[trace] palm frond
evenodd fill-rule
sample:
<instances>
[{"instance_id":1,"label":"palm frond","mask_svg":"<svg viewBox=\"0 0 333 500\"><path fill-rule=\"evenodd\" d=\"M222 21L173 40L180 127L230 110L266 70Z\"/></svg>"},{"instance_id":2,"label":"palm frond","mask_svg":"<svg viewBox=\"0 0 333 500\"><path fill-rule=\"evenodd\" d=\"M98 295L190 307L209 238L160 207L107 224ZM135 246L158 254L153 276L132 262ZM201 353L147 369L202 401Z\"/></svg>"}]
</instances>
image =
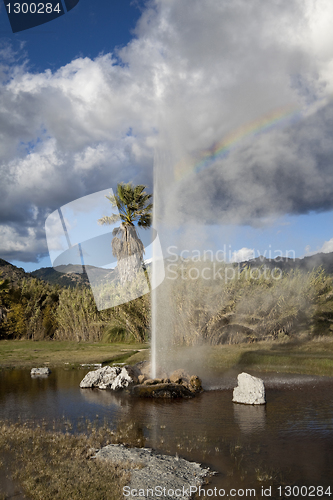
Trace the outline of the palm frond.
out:
<instances>
[{"instance_id":1,"label":"palm frond","mask_svg":"<svg viewBox=\"0 0 333 500\"><path fill-rule=\"evenodd\" d=\"M120 221L121 219L121 215L119 214L113 214L110 216L103 216L102 218L98 219L98 223L101 225L105 225L106 224L110 225L115 224L115 223Z\"/></svg>"},{"instance_id":2,"label":"palm frond","mask_svg":"<svg viewBox=\"0 0 333 500\"><path fill-rule=\"evenodd\" d=\"M143 214L140 218L138 222L138 226L144 228L148 228L150 227L152 222L152 218L151 214Z\"/></svg>"},{"instance_id":3,"label":"palm frond","mask_svg":"<svg viewBox=\"0 0 333 500\"><path fill-rule=\"evenodd\" d=\"M116 196L113 194L108 195L110 196L105 196L110 202L114 208L117 208L118 207L117 200Z\"/></svg>"}]
</instances>

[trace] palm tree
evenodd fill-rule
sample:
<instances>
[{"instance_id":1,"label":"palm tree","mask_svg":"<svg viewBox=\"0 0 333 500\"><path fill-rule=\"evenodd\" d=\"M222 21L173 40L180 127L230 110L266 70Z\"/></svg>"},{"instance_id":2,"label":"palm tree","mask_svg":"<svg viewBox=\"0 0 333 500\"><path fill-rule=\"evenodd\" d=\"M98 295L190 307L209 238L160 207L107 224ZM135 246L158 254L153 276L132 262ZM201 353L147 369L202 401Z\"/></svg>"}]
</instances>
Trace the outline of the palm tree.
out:
<instances>
[{"instance_id":1,"label":"palm tree","mask_svg":"<svg viewBox=\"0 0 333 500\"><path fill-rule=\"evenodd\" d=\"M152 194L148 194L144 191L147 186L141 185L134 186L130 183L121 183L117 185L117 194L106 196L113 208L118 209L118 213L115 213L110 216L105 216L98 220L99 224L114 224L121 221L120 226L114 229L112 233L114 237L112 241L112 253L117 258L119 275L122 284L128 281L132 281L139 269L144 268L143 256L144 252L144 246L137 233L135 223L139 227L146 229L151 226L152 218L152 204L147 202L152 198Z\"/></svg>"}]
</instances>

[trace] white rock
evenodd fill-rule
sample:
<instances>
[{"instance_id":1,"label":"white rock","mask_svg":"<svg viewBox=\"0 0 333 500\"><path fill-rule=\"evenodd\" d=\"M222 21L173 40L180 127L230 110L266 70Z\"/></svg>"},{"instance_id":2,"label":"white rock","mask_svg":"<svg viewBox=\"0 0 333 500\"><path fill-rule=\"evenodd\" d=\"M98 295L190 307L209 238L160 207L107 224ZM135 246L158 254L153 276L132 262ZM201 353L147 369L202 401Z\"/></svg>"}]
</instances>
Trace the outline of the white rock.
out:
<instances>
[{"instance_id":1,"label":"white rock","mask_svg":"<svg viewBox=\"0 0 333 500\"><path fill-rule=\"evenodd\" d=\"M43 376L48 375L52 372L51 371L48 367L43 367L39 368L32 368L30 374L31 372L31 376Z\"/></svg>"},{"instance_id":2,"label":"white rock","mask_svg":"<svg viewBox=\"0 0 333 500\"><path fill-rule=\"evenodd\" d=\"M96 387L100 389L106 389L119 390L127 387L133 383L137 383L137 378L136 371L130 366L122 368L118 366L114 367L107 366L93 371L88 372L81 382L80 384L80 388L91 388Z\"/></svg>"},{"instance_id":3,"label":"white rock","mask_svg":"<svg viewBox=\"0 0 333 500\"><path fill-rule=\"evenodd\" d=\"M112 390L117 390L122 389L129 386L133 381L126 368L124 367L123 367L120 373L115 379L112 384L111 387Z\"/></svg>"},{"instance_id":4,"label":"white rock","mask_svg":"<svg viewBox=\"0 0 333 500\"><path fill-rule=\"evenodd\" d=\"M80 384L80 388L94 388L92 387L106 388L111 387L112 384L121 371L120 367L113 367L108 366L92 371L88 372L81 382Z\"/></svg>"},{"instance_id":5,"label":"white rock","mask_svg":"<svg viewBox=\"0 0 333 500\"><path fill-rule=\"evenodd\" d=\"M265 389L263 380L259 378L254 377L244 372L238 375L238 386L234 388L233 395L233 402L247 404L258 405L266 403L265 394Z\"/></svg>"}]
</instances>

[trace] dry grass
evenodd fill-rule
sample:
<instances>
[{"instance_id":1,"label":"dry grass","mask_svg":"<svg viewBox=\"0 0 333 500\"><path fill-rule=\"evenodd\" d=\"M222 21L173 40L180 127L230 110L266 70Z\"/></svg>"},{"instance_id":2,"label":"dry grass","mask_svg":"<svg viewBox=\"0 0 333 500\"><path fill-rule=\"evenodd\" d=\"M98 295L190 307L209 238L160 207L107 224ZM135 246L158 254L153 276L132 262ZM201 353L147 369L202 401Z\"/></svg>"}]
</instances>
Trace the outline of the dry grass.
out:
<instances>
[{"instance_id":1,"label":"dry grass","mask_svg":"<svg viewBox=\"0 0 333 500\"><path fill-rule=\"evenodd\" d=\"M249 369L257 371L265 371L333 376L333 339L323 336L322 338L316 337L309 340L305 338L301 341L263 341L252 343L243 343L212 346L184 347L177 347L172 350L172 361L175 366L182 366L186 369L205 368L201 375L206 377L207 373L221 374L231 369L242 371Z\"/></svg>"},{"instance_id":2,"label":"dry grass","mask_svg":"<svg viewBox=\"0 0 333 500\"><path fill-rule=\"evenodd\" d=\"M298 340L304 333L311 337L321 335L330 335L333 331L333 277L325 274L320 268L308 273L296 270L281 274L265 273L263 269L257 269L253 276L246 268L239 274L233 268L220 264L222 278L228 269L235 272L229 280L207 280L203 278L203 271L200 266L208 264L188 261L182 263L184 279L179 271L178 279L171 282L170 297L171 309L170 313L174 320L171 328L175 345L198 345L203 341L211 345L234 344L245 342L257 342L263 340ZM194 281L189 278L194 268L200 276Z\"/></svg>"},{"instance_id":3,"label":"dry grass","mask_svg":"<svg viewBox=\"0 0 333 500\"><path fill-rule=\"evenodd\" d=\"M66 432L49 431L43 426L30 426L26 424L15 424L0 422L0 446L2 455L7 459L2 461L2 467L5 461L13 478L20 486L30 500L83 500L119 500L122 496L122 488L129 480L129 475L124 464L120 466L114 463L107 463L90 459L95 449L109 442L117 441L116 435L106 428L93 428L89 434L73 435Z\"/></svg>"},{"instance_id":4,"label":"dry grass","mask_svg":"<svg viewBox=\"0 0 333 500\"><path fill-rule=\"evenodd\" d=\"M205 359L206 367L214 370L223 371L235 366L250 367L254 369L318 374L323 375L333 375L333 337L325 336L312 337L309 341L305 335L304 340L291 341L292 336L279 340L250 343L229 344L213 346L205 346L202 350L198 347L200 358ZM39 341L0 341L0 359L1 367L30 367L34 365L43 366L46 362L50 367L62 365L66 362L71 364L100 362L109 363L122 357L129 364L134 364L140 361L149 360L150 350L148 345L87 343L78 344L73 342ZM184 346L175 350L175 355L180 358L188 356L188 351L183 352Z\"/></svg>"},{"instance_id":5,"label":"dry grass","mask_svg":"<svg viewBox=\"0 0 333 500\"><path fill-rule=\"evenodd\" d=\"M219 371L223 371L233 367L239 367L242 369L251 369L261 371L272 371L333 376L333 341L328 337L316 338L299 342L292 342L264 341L251 344L224 345L216 346L206 350L207 367Z\"/></svg>"}]
</instances>

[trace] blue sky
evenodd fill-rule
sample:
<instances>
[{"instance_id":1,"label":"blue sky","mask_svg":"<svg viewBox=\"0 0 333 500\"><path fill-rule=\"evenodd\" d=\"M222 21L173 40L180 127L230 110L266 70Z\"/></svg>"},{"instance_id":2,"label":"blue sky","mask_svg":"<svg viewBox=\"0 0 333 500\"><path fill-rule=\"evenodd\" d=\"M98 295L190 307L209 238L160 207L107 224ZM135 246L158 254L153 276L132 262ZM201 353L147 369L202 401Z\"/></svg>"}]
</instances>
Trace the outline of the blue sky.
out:
<instances>
[{"instance_id":1,"label":"blue sky","mask_svg":"<svg viewBox=\"0 0 333 500\"><path fill-rule=\"evenodd\" d=\"M45 234L45 222L48 216L62 206L94 193L115 188L119 182L141 183L153 190L155 171L157 215L156 226L165 249L171 244L183 249L229 248L234 259L260 254L294 250L296 258L320 251L333 251L332 217L333 209L333 147L331 137L333 122L333 36L331 28L333 6L324 0L270 2L264 5L258 0L231 3L206 0L93 1L81 0L74 9L52 22L12 35L4 6L0 4L0 167L2 182L0 188L0 257L30 271L51 265ZM205 169L195 174L195 162L222 141L239 136L228 155L217 159ZM83 242L96 230L94 216L81 230ZM258 132L258 126L267 116L282 117L268 128ZM283 117L296 111L298 119L284 122Z\"/></svg>"},{"instance_id":2,"label":"blue sky","mask_svg":"<svg viewBox=\"0 0 333 500\"><path fill-rule=\"evenodd\" d=\"M141 14L144 4L143 0L102 0L97 3L90 0L80 0L77 6L68 13L49 23L21 32L13 34L3 4L0 4L0 41L5 49L10 49L14 54L14 59L18 62L25 62L29 71L34 73L49 70L53 72L77 58L88 58L93 59L102 54L112 53L116 57L117 50L127 45L133 37L133 31ZM38 257L39 262L27 262L14 259L9 259L13 264L24 267L25 271L51 266L51 260L47 254L43 257ZM91 213L89 222L87 222L93 235L97 226L101 233L108 233L112 228L102 228L97 225ZM35 149L35 142L25 143L22 140L22 144L28 154ZM37 138L37 143L41 142L41 138ZM110 179L110 190L112 184Z\"/></svg>"},{"instance_id":3,"label":"blue sky","mask_svg":"<svg viewBox=\"0 0 333 500\"><path fill-rule=\"evenodd\" d=\"M43 71L47 69L55 70L71 62L74 58L81 57L95 58L101 53L113 52L116 47L125 46L133 36L132 32L140 16L143 3L141 0L114 0L110 1L102 0L96 2L89 0L80 0L78 4L69 12L53 21L34 28L13 34L3 4L0 5L0 36L2 40L13 42L16 49L21 43L29 61L30 68L34 71Z\"/></svg>"}]
</instances>

